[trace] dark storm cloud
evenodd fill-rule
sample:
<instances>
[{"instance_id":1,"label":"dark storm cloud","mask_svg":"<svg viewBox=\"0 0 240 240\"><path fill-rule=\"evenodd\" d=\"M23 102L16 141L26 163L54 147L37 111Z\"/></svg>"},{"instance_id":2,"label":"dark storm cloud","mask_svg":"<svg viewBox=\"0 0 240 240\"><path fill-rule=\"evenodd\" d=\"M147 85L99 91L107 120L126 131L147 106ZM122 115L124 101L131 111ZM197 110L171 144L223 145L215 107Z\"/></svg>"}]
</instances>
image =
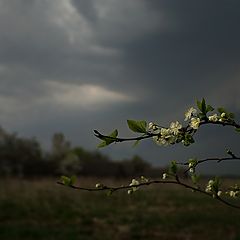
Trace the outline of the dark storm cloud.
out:
<instances>
[{"instance_id":1,"label":"dark storm cloud","mask_svg":"<svg viewBox=\"0 0 240 240\"><path fill-rule=\"evenodd\" d=\"M195 2L183 1L175 1L173 5L171 1L147 1L150 7L155 9L155 11L163 11L174 20L176 27L167 32L156 31L128 45L126 53L127 53L125 62L127 66L131 66L130 73L135 75L137 80L141 81L143 86L154 85L154 88L148 87L150 93L158 99L161 99L160 94L163 94L163 98L167 96L163 92L176 94L180 97L187 98L186 94L192 98L201 95L210 97L212 91L217 90L218 86L227 82L234 81L235 76L239 74L240 48L239 44L240 36L240 32L237 30L240 19L240 4L236 1L229 3L225 1L199 1Z\"/></svg>"},{"instance_id":2,"label":"dark storm cloud","mask_svg":"<svg viewBox=\"0 0 240 240\"><path fill-rule=\"evenodd\" d=\"M15 0L0 0L0 96L1 124L10 130L18 131L22 134L39 136L45 144L53 132L62 131L75 143L79 143L89 148L94 148L97 141L92 136L93 127L108 132L113 128L118 128L127 135L125 120L132 118L167 123L176 119L182 120L184 111L198 98L205 97L214 104L219 104L227 106L235 111L239 111L240 98L238 92L240 85L239 77L240 51L240 32L238 31L240 19L240 3L236 1L156 1L141 0L129 1L105 0L67 0L37 0L33 1ZM198 135L201 143L183 152L181 146L174 151L170 148L160 150L162 160L201 152L201 150L214 154L225 145L221 143L210 150L203 142L213 145L216 140L215 133L209 134L203 131L204 135ZM158 158L159 148L151 143L145 143L134 151L126 144L111 147L105 150L117 158L139 152L146 158L150 157L152 162L157 162ZM230 142L235 146L235 138L231 134Z\"/></svg>"},{"instance_id":3,"label":"dark storm cloud","mask_svg":"<svg viewBox=\"0 0 240 240\"><path fill-rule=\"evenodd\" d=\"M94 4L92 0L85 1L71 0L72 3L76 8L80 15L81 13L87 20L92 21L97 21L97 12L94 6Z\"/></svg>"}]
</instances>

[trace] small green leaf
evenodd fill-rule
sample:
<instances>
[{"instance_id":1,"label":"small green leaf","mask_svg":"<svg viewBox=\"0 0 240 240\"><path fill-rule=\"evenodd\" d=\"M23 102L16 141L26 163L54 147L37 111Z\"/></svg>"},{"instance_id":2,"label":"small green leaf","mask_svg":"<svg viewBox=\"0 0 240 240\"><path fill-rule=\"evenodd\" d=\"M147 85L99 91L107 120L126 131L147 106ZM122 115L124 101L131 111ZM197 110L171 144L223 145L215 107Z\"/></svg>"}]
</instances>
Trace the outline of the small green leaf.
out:
<instances>
[{"instance_id":1,"label":"small green leaf","mask_svg":"<svg viewBox=\"0 0 240 240\"><path fill-rule=\"evenodd\" d=\"M200 178L200 175L193 174L192 176L191 174L191 179L194 185L195 183L195 185L199 182Z\"/></svg>"},{"instance_id":2,"label":"small green leaf","mask_svg":"<svg viewBox=\"0 0 240 240\"><path fill-rule=\"evenodd\" d=\"M70 177L70 185L74 185L77 180L77 177L74 175Z\"/></svg>"},{"instance_id":3,"label":"small green leaf","mask_svg":"<svg viewBox=\"0 0 240 240\"><path fill-rule=\"evenodd\" d=\"M140 121L131 120L127 120L127 122L129 129L130 129L134 132L142 133L146 133L147 129L146 131L147 126L147 122L142 120Z\"/></svg>"},{"instance_id":4,"label":"small green leaf","mask_svg":"<svg viewBox=\"0 0 240 240\"><path fill-rule=\"evenodd\" d=\"M133 147L136 147L140 142L140 140L136 140L133 145Z\"/></svg>"},{"instance_id":5,"label":"small green leaf","mask_svg":"<svg viewBox=\"0 0 240 240\"><path fill-rule=\"evenodd\" d=\"M172 174L176 174L177 170L177 165L176 161L172 161L169 169L169 173Z\"/></svg>"},{"instance_id":6,"label":"small green leaf","mask_svg":"<svg viewBox=\"0 0 240 240\"><path fill-rule=\"evenodd\" d=\"M240 128L235 128L235 132L236 131L240 133Z\"/></svg>"},{"instance_id":7,"label":"small green leaf","mask_svg":"<svg viewBox=\"0 0 240 240\"><path fill-rule=\"evenodd\" d=\"M228 113L228 118L233 119L234 119L235 116L234 113Z\"/></svg>"},{"instance_id":8,"label":"small green leaf","mask_svg":"<svg viewBox=\"0 0 240 240\"><path fill-rule=\"evenodd\" d=\"M108 136L115 138L118 136L118 130L116 129Z\"/></svg>"},{"instance_id":9,"label":"small green leaf","mask_svg":"<svg viewBox=\"0 0 240 240\"><path fill-rule=\"evenodd\" d=\"M101 143L97 145L97 148L102 148L108 146L106 145L110 145L105 142L107 141L102 141Z\"/></svg>"},{"instance_id":10,"label":"small green leaf","mask_svg":"<svg viewBox=\"0 0 240 240\"><path fill-rule=\"evenodd\" d=\"M206 112L206 106L205 99L203 98L201 103L202 113L205 114L206 114L207 110Z\"/></svg>"},{"instance_id":11,"label":"small green leaf","mask_svg":"<svg viewBox=\"0 0 240 240\"><path fill-rule=\"evenodd\" d=\"M195 142L192 136L192 135L186 133L184 136L183 142L184 146L189 146L189 145L194 143Z\"/></svg>"},{"instance_id":12,"label":"small green leaf","mask_svg":"<svg viewBox=\"0 0 240 240\"><path fill-rule=\"evenodd\" d=\"M213 109L210 105L206 106L206 103L204 98L203 97L201 102L197 100L197 105L202 114L207 115L205 114L209 111L212 111Z\"/></svg>"},{"instance_id":13,"label":"small green leaf","mask_svg":"<svg viewBox=\"0 0 240 240\"><path fill-rule=\"evenodd\" d=\"M206 114L200 113L198 113L197 116L198 118L199 116L200 120L205 120L206 118Z\"/></svg>"},{"instance_id":14,"label":"small green leaf","mask_svg":"<svg viewBox=\"0 0 240 240\"><path fill-rule=\"evenodd\" d=\"M118 135L118 131L116 128L114 131L107 136L105 137L100 138L103 140L97 147L99 148L106 147L106 146L111 144L111 143L115 142L115 139Z\"/></svg>"},{"instance_id":15,"label":"small green leaf","mask_svg":"<svg viewBox=\"0 0 240 240\"><path fill-rule=\"evenodd\" d=\"M197 105L200 111L202 112L202 103L201 102L197 100Z\"/></svg>"},{"instance_id":16,"label":"small green leaf","mask_svg":"<svg viewBox=\"0 0 240 240\"><path fill-rule=\"evenodd\" d=\"M111 196L112 195L114 190L112 189L111 189L107 191L107 196Z\"/></svg>"},{"instance_id":17,"label":"small green leaf","mask_svg":"<svg viewBox=\"0 0 240 240\"><path fill-rule=\"evenodd\" d=\"M66 186L70 186L71 184L71 179L69 177L65 176L61 176L61 178L60 178L62 183Z\"/></svg>"},{"instance_id":18,"label":"small green leaf","mask_svg":"<svg viewBox=\"0 0 240 240\"><path fill-rule=\"evenodd\" d=\"M211 105L207 105L206 112L210 112L214 110L214 109Z\"/></svg>"}]
</instances>

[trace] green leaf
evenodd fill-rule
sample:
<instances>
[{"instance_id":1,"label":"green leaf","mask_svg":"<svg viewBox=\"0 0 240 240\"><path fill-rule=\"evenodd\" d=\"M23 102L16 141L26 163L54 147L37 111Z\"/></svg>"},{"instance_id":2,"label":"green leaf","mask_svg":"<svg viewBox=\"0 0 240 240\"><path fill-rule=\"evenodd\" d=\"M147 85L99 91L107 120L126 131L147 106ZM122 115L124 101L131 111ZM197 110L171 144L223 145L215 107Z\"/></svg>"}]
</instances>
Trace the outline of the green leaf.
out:
<instances>
[{"instance_id":1,"label":"green leaf","mask_svg":"<svg viewBox=\"0 0 240 240\"><path fill-rule=\"evenodd\" d=\"M201 103L202 113L205 114L206 114L207 110L206 112L206 106L205 99L203 98Z\"/></svg>"},{"instance_id":2,"label":"green leaf","mask_svg":"<svg viewBox=\"0 0 240 240\"><path fill-rule=\"evenodd\" d=\"M214 110L214 109L211 105L207 105L206 112L210 112Z\"/></svg>"},{"instance_id":3,"label":"green leaf","mask_svg":"<svg viewBox=\"0 0 240 240\"><path fill-rule=\"evenodd\" d=\"M70 185L74 185L76 182L77 178L74 174L72 177L71 175L70 181Z\"/></svg>"},{"instance_id":4,"label":"green leaf","mask_svg":"<svg viewBox=\"0 0 240 240\"><path fill-rule=\"evenodd\" d=\"M118 135L118 131L116 128L114 131L107 136L105 137L100 138L103 140L97 147L100 148L105 147L116 141L115 137L116 139Z\"/></svg>"},{"instance_id":5,"label":"green leaf","mask_svg":"<svg viewBox=\"0 0 240 240\"><path fill-rule=\"evenodd\" d=\"M70 186L71 184L71 179L69 177L65 176L61 176L61 182L66 186Z\"/></svg>"},{"instance_id":6,"label":"green leaf","mask_svg":"<svg viewBox=\"0 0 240 240\"><path fill-rule=\"evenodd\" d=\"M106 145L110 145L105 142L107 141L102 141L101 143L97 145L98 148L102 148L108 146Z\"/></svg>"},{"instance_id":7,"label":"green leaf","mask_svg":"<svg viewBox=\"0 0 240 240\"><path fill-rule=\"evenodd\" d=\"M195 183L195 185L199 182L200 178L200 175L193 174L192 176L191 174L191 179L194 185Z\"/></svg>"},{"instance_id":8,"label":"green leaf","mask_svg":"<svg viewBox=\"0 0 240 240\"><path fill-rule=\"evenodd\" d=\"M127 122L129 129L130 129L134 132L142 133L146 133L147 129L146 131L147 126L147 122L142 120L140 121L131 120L127 120Z\"/></svg>"},{"instance_id":9,"label":"green leaf","mask_svg":"<svg viewBox=\"0 0 240 240\"><path fill-rule=\"evenodd\" d=\"M176 161L172 161L169 169L169 173L172 174L176 174L177 170L177 165Z\"/></svg>"},{"instance_id":10,"label":"green leaf","mask_svg":"<svg viewBox=\"0 0 240 240\"><path fill-rule=\"evenodd\" d=\"M235 132L236 131L240 133L240 128L235 128Z\"/></svg>"},{"instance_id":11,"label":"green leaf","mask_svg":"<svg viewBox=\"0 0 240 240\"><path fill-rule=\"evenodd\" d=\"M76 183L77 177L75 176L71 176L70 178L66 176L61 176L61 182L66 186L70 186L74 185L75 181Z\"/></svg>"},{"instance_id":12,"label":"green leaf","mask_svg":"<svg viewBox=\"0 0 240 240\"><path fill-rule=\"evenodd\" d=\"M234 113L228 113L228 118L233 119L234 119L235 116Z\"/></svg>"},{"instance_id":13,"label":"green leaf","mask_svg":"<svg viewBox=\"0 0 240 240\"><path fill-rule=\"evenodd\" d=\"M199 114L198 112L197 117L199 117L201 121L202 120L206 119L206 114L200 113Z\"/></svg>"},{"instance_id":14,"label":"green leaf","mask_svg":"<svg viewBox=\"0 0 240 240\"><path fill-rule=\"evenodd\" d=\"M140 140L136 140L133 145L133 147L136 147L140 142Z\"/></svg>"},{"instance_id":15,"label":"green leaf","mask_svg":"<svg viewBox=\"0 0 240 240\"><path fill-rule=\"evenodd\" d=\"M216 194L218 192L220 184L220 180L217 176L216 178L215 176L213 186L213 190Z\"/></svg>"},{"instance_id":16,"label":"green leaf","mask_svg":"<svg viewBox=\"0 0 240 240\"><path fill-rule=\"evenodd\" d=\"M213 109L213 107L209 106L211 105L206 106L206 103L204 98L203 97L201 102L197 100L197 105L199 109L202 113L202 114L207 115L205 114L209 111L212 111Z\"/></svg>"},{"instance_id":17,"label":"green leaf","mask_svg":"<svg viewBox=\"0 0 240 240\"><path fill-rule=\"evenodd\" d=\"M118 136L118 130L116 129L108 136L115 138Z\"/></svg>"},{"instance_id":18,"label":"green leaf","mask_svg":"<svg viewBox=\"0 0 240 240\"><path fill-rule=\"evenodd\" d=\"M111 189L107 191L107 196L111 196L112 195L114 190L112 189Z\"/></svg>"},{"instance_id":19,"label":"green leaf","mask_svg":"<svg viewBox=\"0 0 240 240\"><path fill-rule=\"evenodd\" d=\"M200 111L202 112L202 103L201 102L197 100L197 105Z\"/></svg>"},{"instance_id":20,"label":"green leaf","mask_svg":"<svg viewBox=\"0 0 240 240\"><path fill-rule=\"evenodd\" d=\"M184 136L184 140L183 138L184 141L183 142L184 146L189 146L189 145L194 143L195 142L192 136L192 135L186 133Z\"/></svg>"}]
</instances>

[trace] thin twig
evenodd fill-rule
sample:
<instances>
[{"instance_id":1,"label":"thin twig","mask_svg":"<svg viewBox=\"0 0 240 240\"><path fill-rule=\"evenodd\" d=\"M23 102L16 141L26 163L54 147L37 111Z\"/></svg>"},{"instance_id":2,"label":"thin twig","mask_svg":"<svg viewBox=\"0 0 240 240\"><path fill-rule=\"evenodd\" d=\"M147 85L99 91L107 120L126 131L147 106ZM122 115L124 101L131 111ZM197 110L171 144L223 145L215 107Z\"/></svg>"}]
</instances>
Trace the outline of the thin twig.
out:
<instances>
[{"instance_id":1,"label":"thin twig","mask_svg":"<svg viewBox=\"0 0 240 240\"><path fill-rule=\"evenodd\" d=\"M159 134L155 134L147 132L145 133L147 134L142 136L130 138L123 138L113 137L101 134L99 131L95 130L94 131L94 135L98 138L102 140L106 139L113 140L116 142L133 141L137 141L153 137L153 136L157 136Z\"/></svg>"},{"instance_id":2,"label":"thin twig","mask_svg":"<svg viewBox=\"0 0 240 240\"><path fill-rule=\"evenodd\" d=\"M212 158L207 158L199 160L198 159L195 163L194 169L195 168L200 164L205 162L216 161L218 163L222 162L223 161L239 160L240 160L240 157L235 156L232 152L230 152L232 157L228 157L218 158L219 157ZM189 162L177 162L178 165L182 165L187 166L189 165ZM188 167L184 173L186 173L193 167Z\"/></svg>"}]
</instances>

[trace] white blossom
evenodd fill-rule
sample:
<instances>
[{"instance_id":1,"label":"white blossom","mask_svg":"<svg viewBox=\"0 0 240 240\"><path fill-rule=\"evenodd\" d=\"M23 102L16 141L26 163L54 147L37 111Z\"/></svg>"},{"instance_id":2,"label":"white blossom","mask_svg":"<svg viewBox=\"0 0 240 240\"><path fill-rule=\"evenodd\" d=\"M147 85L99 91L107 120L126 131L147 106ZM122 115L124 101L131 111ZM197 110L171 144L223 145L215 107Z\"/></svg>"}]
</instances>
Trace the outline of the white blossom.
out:
<instances>
[{"instance_id":1,"label":"white blossom","mask_svg":"<svg viewBox=\"0 0 240 240\"><path fill-rule=\"evenodd\" d=\"M131 189L130 188L127 192L129 195L132 194L133 190Z\"/></svg>"},{"instance_id":2,"label":"white blossom","mask_svg":"<svg viewBox=\"0 0 240 240\"><path fill-rule=\"evenodd\" d=\"M148 125L148 129L151 130L153 129L154 123L152 122L151 121Z\"/></svg>"},{"instance_id":3,"label":"white blossom","mask_svg":"<svg viewBox=\"0 0 240 240\"><path fill-rule=\"evenodd\" d=\"M134 186L139 184L139 181L135 180L137 179L132 179L132 182L128 185L130 186ZM135 191L137 191L138 188L136 187L134 187L130 190Z\"/></svg>"},{"instance_id":4,"label":"white blossom","mask_svg":"<svg viewBox=\"0 0 240 240\"><path fill-rule=\"evenodd\" d=\"M165 146L169 144L170 144L170 140L172 137L172 133L170 129L166 128L161 128L159 132L159 135L153 137L153 139L157 144L161 145L165 145Z\"/></svg>"},{"instance_id":5,"label":"white blossom","mask_svg":"<svg viewBox=\"0 0 240 240\"><path fill-rule=\"evenodd\" d=\"M162 179L167 179L168 178L168 174L167 173L163 173Z\"/></svg>"},{"instance_id":6,"label":"white blossom","mask_svg":"<svg viewBox=\"0 0 240 240\"><path fill-rule=\"evenodd\" d=\"M216 122L220 119L219 118L217 114L214 114L208 117L209 121Z\"/></svg>"},{"instance_id":7,"label":"white blossom","mask_svg":"<svg viewBox=\"0 0 240 240\"><path fill-rule=\"evenodd\" d=\"M226 113L224 112L222 113L221 113L220 117L221 115L221 119L222 118L226 117Z\"/></svg>"},{"instance_id":8,"label":"white blossom","mask_svg":"<svg viewBox=\"0 0 240 240\"><path fill-rule=\"evenodd\" d=\"M188 164L189 168L191 168L195 165L193 164L195 163L191 162Z\"/></svg>"},{"instance_id":9,"label":"white blossom","mask_svg":"<svg viewBox=\"0 0 240 240\"><path fill-rule=\"evenodd\" d=\"M200 118L191 118L190 127L192 127L194 129L198 129L200 122Z\"/></svg>"},{"instance_id":10,"label":"white blossom","mask_svg":"<svg viewBox=\"0 0 240 240\"><path fill-rule=\"evenodd\" d=\"M190 120L193 115L197 113L197 110L195 108L191 107L185 112L185 117L184 121Z\"/></svg>"},{"instance_id":11,"label":"white blossom","mask_svg":"<svg viewBox=\"0 0 240 240\"><path fill-rule=\"evenodd\" d=\"M102 186L102 184L100 183L98 183L94 186L97 188L103 187Z\"/></svg>"},{"instance_id":12,"label":"white blossom","mask_svg":"<svg viewBox=\"0 0 240 240\"><path fill-rule=\"evenodd\" d=\"M162 138L170 138L171 136L171 130L168 128L161 128L160 133Z\"/></svg>"},{"instance_id":13,"label":"white blossom","mask_svg":"<svg viewBox=\"0 0 240 240\"><path fill-rule=\"evenodd\" d=\"M176 135L178 134L180 129L182 128L182 126L177 120L176 122L172 122L170 125L170 129L173 134Z\"/></svg>"},{"instance_id":14,"label":"white blossom","mask_svg":"<svg viewBox=\"0 0 240 240\"><path fill-rule=\"evenodd\" d=\"M190 173L194 173L195 172L194 168L190 168L189 171Z\"/></svg>"},{"instance_id":15,"label":"white blossom","mask_svg":"<svg viewBox=\"0 0 240 240\"><path fill-rule=\"evenodd\" d=\"M156 134L160 133L160 127L156 124L152 122L151 121L148 125L148 130L151 131Z\"/></svg>"},{"instance_id":16,"label":"white blossom","mask_svg":"<svg viewBox=\"0 0 240 240\"><path fill-rule=\"evenodd\" d=\"M129 186L138 185L139 183L140 182L135 179L132 179L132 181Z\"/></svg>"},{"instance_id":17,"label":"white blossom","mask_svg":"<svg viewBox=\"0 0 240 240\"><path fill-rule=\"evenodd\" d=\"M222 195L222 191L218 191L217 193L218 194L216 195L220 197Z\"/></svg>"},{"instance_id":18,"label":"white blossom","mask_svg":"<svg viewBox=\"0 0 240 240\"><path fill-rule=\"evenodd\" d=\"M154 140L156 144L165 146L169 144L170 143L166 142L168 141L163 138L159 136L154 136L153 139Z\"/></svg>"}]
</instances>

